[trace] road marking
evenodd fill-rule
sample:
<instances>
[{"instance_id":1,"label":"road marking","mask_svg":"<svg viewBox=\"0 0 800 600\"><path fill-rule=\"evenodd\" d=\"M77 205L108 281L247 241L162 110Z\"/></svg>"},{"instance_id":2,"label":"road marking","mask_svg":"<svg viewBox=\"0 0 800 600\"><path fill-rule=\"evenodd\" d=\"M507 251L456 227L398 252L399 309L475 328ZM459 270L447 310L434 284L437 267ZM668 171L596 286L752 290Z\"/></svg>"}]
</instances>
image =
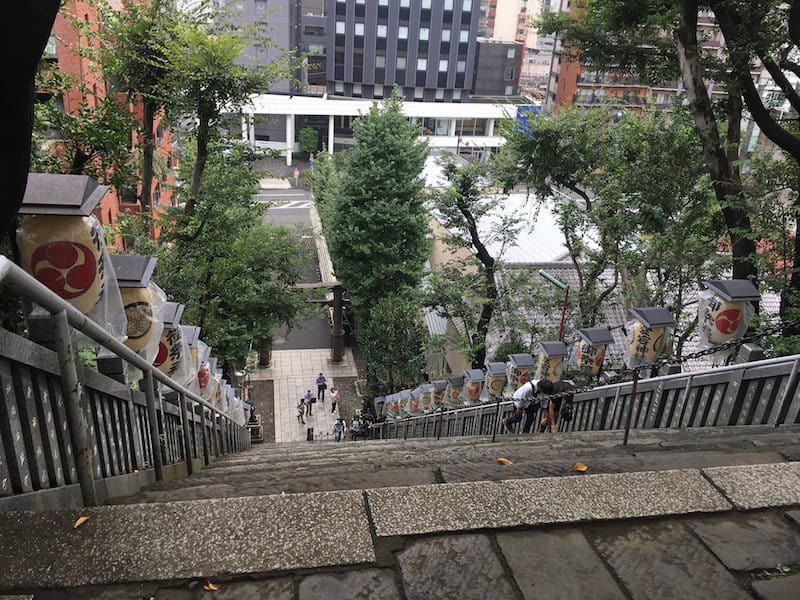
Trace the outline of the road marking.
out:
<instances>
[{"instance_id":1,"label":"road marking","mask_svg":"<svg viewBox=\"0 0 800 600\"><path fill-rule=\"evenodd\" d=\"M312 204L308 201L290 201L286 202L277 203L269 208L270 210L291 209L310 208Z\"/></svg>"}]
</instances>

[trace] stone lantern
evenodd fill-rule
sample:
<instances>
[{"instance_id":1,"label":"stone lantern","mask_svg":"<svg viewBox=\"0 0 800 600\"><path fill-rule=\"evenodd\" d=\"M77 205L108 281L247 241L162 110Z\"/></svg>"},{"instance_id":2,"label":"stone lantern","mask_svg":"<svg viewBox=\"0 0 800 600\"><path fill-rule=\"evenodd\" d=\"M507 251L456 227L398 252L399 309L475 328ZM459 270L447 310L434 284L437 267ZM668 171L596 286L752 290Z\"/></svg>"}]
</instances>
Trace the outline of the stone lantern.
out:
<instances>
[{"instance_id":1,"label":"stone lantern","mask_svg":"<svg viewBox=\"0 0 800 600\"><path fill-rule=\"evenodd\" d=\"M516 389L529 381L535 363L532 354L508 354L509 364L509 380Z\"/></svg>"},{"instance_id":2,"label":"stone lantern","mask_svg":"<svg viewBox=\"0 0 800 600\"><path fill-rule=\"evenodd\" d=\"M486 362L486 387L488 395L492 398L496 398L502 395L507 381L506 370L506 364L502 362Z\"/></svg>"},{"instance_id":3,"label":"stone lantern","mask_svg":"<svg viewBox=\"0 0 800 600\"><path fill-rule=\"evenodd\" d=\"M159 318L159 312L162 302L151 283L151 278L157 262L156 258L146 256L126 255L111 255L111 260L117 279L127 320L127 338L124 343L133 351L141 354L151 362L157 349L156 341L160 338L163 326Z\"/></svg>"},{"instance_id":4,"label":"stone lantern","mask_svg":"<svg viewBox=\"0 0 800 600\"><path fill-rule=\"evenodd\" d=\"M386 399L384 395L374 397L373 403L376 413L376 418L379 419L383 416Z\"/></svg>"},{"instance_id":5,"label":"stone lantern","mask_svg":"<svg viewBox=\"0 0 800 600\"><path fill-rule=\"evenodd\" d=\"M433 408L434 396L435 389L432 383L425 383L420 386L422 394L421 397L421 408L424 413L428 413L432 412Z\"/></svg>"},{"instance_id":6,"label":"stone lantern","mask_svg":"<svg viewBox=\"0 0 800 600\"><path fill-rule=\"evenodd\" d=\"M180 322L185 306L174 302L166 302L162 308L161 315L164 326L157 355L153 362L154 366L170 377L176 376L182 367L185 359L184 350L184 342Z\"/></svg>"},{"instance_id":7,"label":"stone lantern","mask_svg":"<svg viewBox=\"0 0 800 600\"><path fill-rule=\"evenodd\" d=\"M597 327L576 330L580 338L575 353L575 366L585 373L592 375L597 375L601 369L603 364L607 346L613 342L613 337L609 328L605 327Z\"/></svg>"},{"instance_id":8,"label":"stone lantern","mask_svg":"<svg viewBox=\"0 0 800 600\"><path fill-rule=\"evenodd\" d=\"M480 398L485 380L485 373L480 369L471 369L464 372L465 386L465 405L470 406L480 403Z\"/></svg>"},{"instance_id":9,"label":"stone lantern","mask_svg":"<svg viewBox=\"0 0 800 600\"><path fill-rule=\"evenodd\" d=\"M648 307L644 308L631 308L630 313L634 317L634 321L628 323L628 342L625 354L628 367L635 367L654 362L666 349L670 333L676 322L671 312L664 307Z\"/></svg>"},{"instance_id":10,"label":"stone lantern","mask_svg":"<svg viewBox=\"0 0 800 600\"><path fill-rule=\"evenodd\" d=\"M554 382L561 380L563 369L563 360L568 354L566 344L560 341L550 341L546 342L539 342L538 347L539 351L535 379L537 380L547 379Z\"/></svg>"}]
</instances>

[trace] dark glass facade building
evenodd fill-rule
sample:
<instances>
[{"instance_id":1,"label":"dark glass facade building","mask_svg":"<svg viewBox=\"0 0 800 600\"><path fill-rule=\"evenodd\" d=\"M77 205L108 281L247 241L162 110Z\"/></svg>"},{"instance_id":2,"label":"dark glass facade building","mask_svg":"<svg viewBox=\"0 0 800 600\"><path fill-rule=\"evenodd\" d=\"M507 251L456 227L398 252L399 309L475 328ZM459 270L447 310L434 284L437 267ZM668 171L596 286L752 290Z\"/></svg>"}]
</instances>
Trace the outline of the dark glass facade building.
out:
<instances>
[{"instance_id":1,"label":"dark glass facade building","mask_svg":"<svg viewBox=\"0 0 800 600\"><path fill-rule=\"evenodd\" d=\"M397 86L406 100L454 102L466 101L472 87L475 68L477 31L479 19L479 2L475 0L327 0L327 91L329 95L366 98L383 98L389 96L393 87Z\"/></svg>"}]
</instances>

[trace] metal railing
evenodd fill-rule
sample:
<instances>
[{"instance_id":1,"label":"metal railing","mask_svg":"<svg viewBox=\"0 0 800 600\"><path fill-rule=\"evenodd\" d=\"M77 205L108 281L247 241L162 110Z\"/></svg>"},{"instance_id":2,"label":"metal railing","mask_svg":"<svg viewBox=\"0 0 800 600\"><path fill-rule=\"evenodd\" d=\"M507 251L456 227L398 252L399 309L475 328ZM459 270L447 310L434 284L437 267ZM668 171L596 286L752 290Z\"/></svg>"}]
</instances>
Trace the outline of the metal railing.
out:
<instances>
[{"instance_id":1,"label":"metal railing","mask_svg":"<svg viewBox=\"0 0 800 600\"><path fill-rule=\"evenodd\" d=\"M624 416L629 403L633 401L632 428L710 427L759 424L775 426L800 423L800 396L797 391L800 380L800 355L784 357L689 373L684 373L638 380L635 399L631 397L633 383L629 381L595 388L578 393L572 399L572 419L566 422L559 416L558 431L581 431L616 430L624 427ZM514 409L510 398L502 398L498 401L455 410L441 410L421 416L414 416L377 423L373 426L374 436L386 439L417 437L437 437L484 435L495 435L498 431L498 420L512 413ZM542 408L536 407L529 431L536 432L542 416ZM515 426L521 431L523 422Z\"/></svg>"},{"instance_id":2,"label":"metal railing","mask_svg":"<svg viewBox=\"0 0 800 600\"><path fill-rule=\"evenodd\" d=\"M33 492L57 491L39 504L50 506L73 505L77 503L64 488L78 484L83 505L96 505L113 495L130 493L150 479L164 480L166 468L191 475L195 459L208 464L212 457L247 449L250 443L248 431L207 401L155 368L7 258L0 255L0 283L15 288L52 316L54 351L0 329L0 500ZM141 392L84 367L74 352L72 327L144 373ZM174 392L174 402L164 398L155 384L156 380Z\"/></svg>"}]
</instances>

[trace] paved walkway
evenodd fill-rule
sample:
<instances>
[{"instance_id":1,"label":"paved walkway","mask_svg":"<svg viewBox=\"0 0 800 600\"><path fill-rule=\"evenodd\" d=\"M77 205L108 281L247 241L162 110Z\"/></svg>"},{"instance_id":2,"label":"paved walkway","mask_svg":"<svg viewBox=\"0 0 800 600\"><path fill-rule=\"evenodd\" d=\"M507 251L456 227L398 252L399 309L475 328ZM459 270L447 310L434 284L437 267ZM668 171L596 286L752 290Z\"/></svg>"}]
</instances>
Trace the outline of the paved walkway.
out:
<instances>
[{"instance_id":1,"label":"paved walkway","mask_svg":"<svg viewBox=\"0 0 800 600\"><path fill-rule=\"evenodd\" d=\"M307 440L307 428L313 428L315 439L331 439L333 435L333 424L338 412L331 414L330 389L335 386L336 377L356 377L357 373L351 350L347 349L343 363L336 365L330 362L330 349L302 349L300 350L273 350L271 367L257 369L251 376L252 380L272 380L274 384L274 407L275 443ZM321 371L327 379L328 387L324 403L313 404L313 416L304 416L305 426L298 421L296 407L301 397L309 389L316 398L316 378Z\"/></svg>"}]
</instances>

